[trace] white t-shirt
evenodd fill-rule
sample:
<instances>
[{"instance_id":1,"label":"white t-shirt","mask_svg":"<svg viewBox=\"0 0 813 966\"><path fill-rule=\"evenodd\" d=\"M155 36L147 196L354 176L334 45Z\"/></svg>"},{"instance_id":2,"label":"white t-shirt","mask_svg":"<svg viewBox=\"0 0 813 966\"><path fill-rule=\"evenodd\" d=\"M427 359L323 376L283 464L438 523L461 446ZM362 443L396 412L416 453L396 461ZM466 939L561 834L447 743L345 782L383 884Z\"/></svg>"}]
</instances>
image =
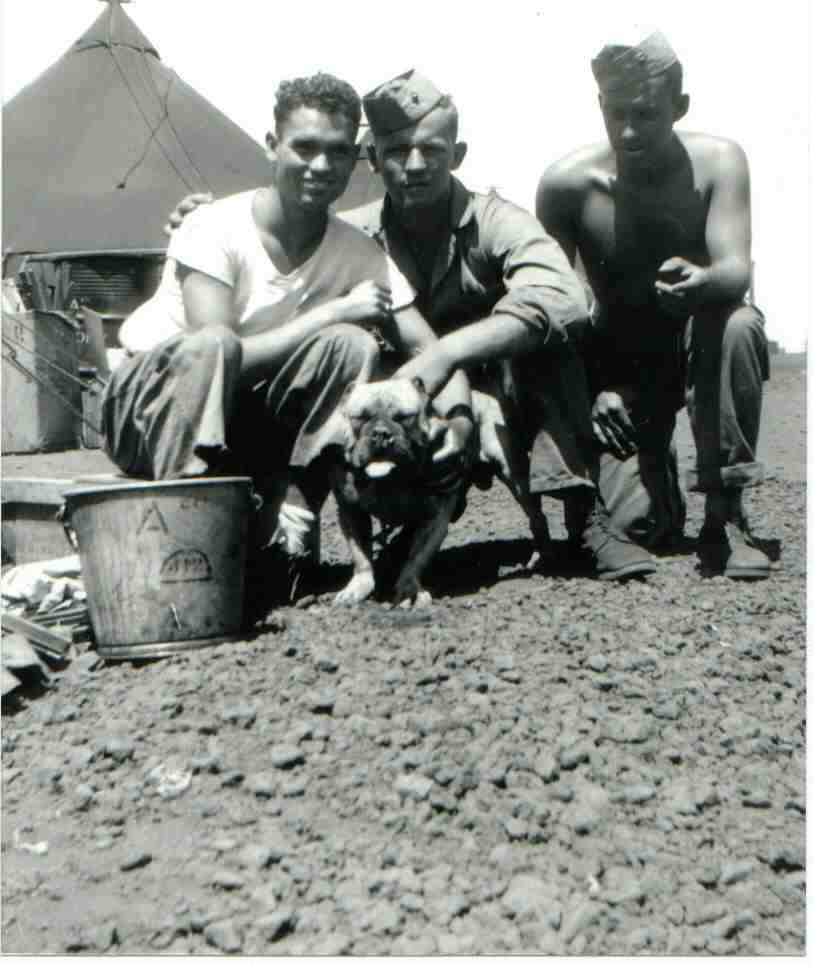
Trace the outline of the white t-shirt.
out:
<instances>
[{"instance_id":1,"label":"white t-shirt","mask_svg":"<svg viewBox=\"0 0 813 966\"><path fill-rule=\"evenodd\" d=\"M122 326L118 335L122 345L132 352L148 350L173 335L188 330L181 287L175 271L178 263L224 282L234 290L235 312L239 326L258 309L275 307L265 328L274 329L305 311L346 293L361 281L372 280L391 289L393 311L413 302L415 292L387 254L365 233L330 214L322 241L308 260L287 275L277 269L266 252L252 214L252 205L256 190L250 190L204 205L189 214L172 236L162 277L155 294L132 314Z\"/></svg>"}]
</instances>

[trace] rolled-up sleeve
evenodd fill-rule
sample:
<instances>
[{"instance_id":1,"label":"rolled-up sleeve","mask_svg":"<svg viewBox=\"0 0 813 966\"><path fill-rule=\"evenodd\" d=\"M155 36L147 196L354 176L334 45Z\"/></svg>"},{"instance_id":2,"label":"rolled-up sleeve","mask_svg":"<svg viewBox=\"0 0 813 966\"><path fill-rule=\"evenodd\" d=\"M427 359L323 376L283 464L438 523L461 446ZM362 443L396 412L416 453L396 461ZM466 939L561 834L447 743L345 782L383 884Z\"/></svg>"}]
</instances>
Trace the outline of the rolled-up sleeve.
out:
<instances>
[{"instance_id":1,"label":"rolled-up sleeve","mask_svg":"<svg viewBox=\"0 0 813 966\"><path fill-rule=\"evenodd\" d=\"M489 253L499 263L506 292L494 305L493 314L510 314L543 331L547 339L552 331L561 331L570 323L588 317L588 307L584 288L560 246L543 228L531 214L511 203L492 196L488 202L480 228L480 244L488 247Z\"/></svg>"}]
</instances>

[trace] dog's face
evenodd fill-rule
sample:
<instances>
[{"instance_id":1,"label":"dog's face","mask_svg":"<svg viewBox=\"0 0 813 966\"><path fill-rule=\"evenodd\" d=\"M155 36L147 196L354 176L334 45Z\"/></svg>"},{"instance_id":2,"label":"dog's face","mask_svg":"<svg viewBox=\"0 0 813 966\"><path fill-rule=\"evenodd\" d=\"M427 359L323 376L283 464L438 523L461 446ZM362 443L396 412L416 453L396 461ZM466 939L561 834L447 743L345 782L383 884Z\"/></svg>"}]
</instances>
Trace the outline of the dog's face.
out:
<instances>
[{"instance_id":1,"label":"dog's face","mask_svg":"<svg viewBox=\"0 0 813 966\"><path fill-rule=\"evenodd\" d=\"M372 481L398 474L397 470L411 472L425 465L430 456L430 447L435 435L436 421L429 418L430 400L420 380L395 378L384 381L351 386L340 407L346 422L345 460L354 472Z\"/></svg>"}]
</instances>

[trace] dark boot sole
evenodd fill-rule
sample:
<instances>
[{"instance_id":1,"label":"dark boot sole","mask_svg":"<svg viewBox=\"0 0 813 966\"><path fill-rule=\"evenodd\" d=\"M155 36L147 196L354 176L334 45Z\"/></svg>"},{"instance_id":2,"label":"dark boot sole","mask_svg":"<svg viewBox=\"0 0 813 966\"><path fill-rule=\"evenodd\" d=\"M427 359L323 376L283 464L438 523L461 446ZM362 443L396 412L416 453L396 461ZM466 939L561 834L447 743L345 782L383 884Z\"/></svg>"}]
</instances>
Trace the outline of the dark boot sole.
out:
<instances>
[{"instance_id":1,"label":"dark boot sole","mask_svg":"<svg viewBox=\"0 0 813 966\"><path fill-rule=\"evenodd\" d=\"M656 572L658 568L656 564L652 561L640 561L612 571L608 571L597 574L598 580L610 580L621 579L632 576L648 575Z\"/></svg>"},{"instance_id":2,"label":"dark boot sole","mask_svg":"<svg viewBox=\"0 0 813 966\"><path fill-rule=\"evenodd\" d=\"M762 567L744 567L740 568L725 568L722 576L733 579L763 579L768 578L771 574L771 569Z\"/></svg>"}]
</instances>

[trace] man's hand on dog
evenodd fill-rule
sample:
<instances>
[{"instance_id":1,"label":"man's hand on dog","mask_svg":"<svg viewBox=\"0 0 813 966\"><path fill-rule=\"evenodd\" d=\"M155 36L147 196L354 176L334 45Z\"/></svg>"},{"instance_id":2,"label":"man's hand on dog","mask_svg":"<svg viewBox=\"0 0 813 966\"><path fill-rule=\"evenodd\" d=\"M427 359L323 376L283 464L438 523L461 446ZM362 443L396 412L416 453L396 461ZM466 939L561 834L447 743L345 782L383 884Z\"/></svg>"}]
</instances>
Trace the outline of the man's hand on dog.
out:
<instances>
[{"instance_id":1,"label":"man's hand on dog","mask_svg":"<svg viewBox=\"0 0 813 966\"><path fill-rule=\"evenodd\" d=\"M471 419L466 416L456 416L444 423L442 429L442 444L433 454L432 461L438 468L445 465L451 469L464 460L474 428L474 424Z\"/></svg>"}]
</instances>

